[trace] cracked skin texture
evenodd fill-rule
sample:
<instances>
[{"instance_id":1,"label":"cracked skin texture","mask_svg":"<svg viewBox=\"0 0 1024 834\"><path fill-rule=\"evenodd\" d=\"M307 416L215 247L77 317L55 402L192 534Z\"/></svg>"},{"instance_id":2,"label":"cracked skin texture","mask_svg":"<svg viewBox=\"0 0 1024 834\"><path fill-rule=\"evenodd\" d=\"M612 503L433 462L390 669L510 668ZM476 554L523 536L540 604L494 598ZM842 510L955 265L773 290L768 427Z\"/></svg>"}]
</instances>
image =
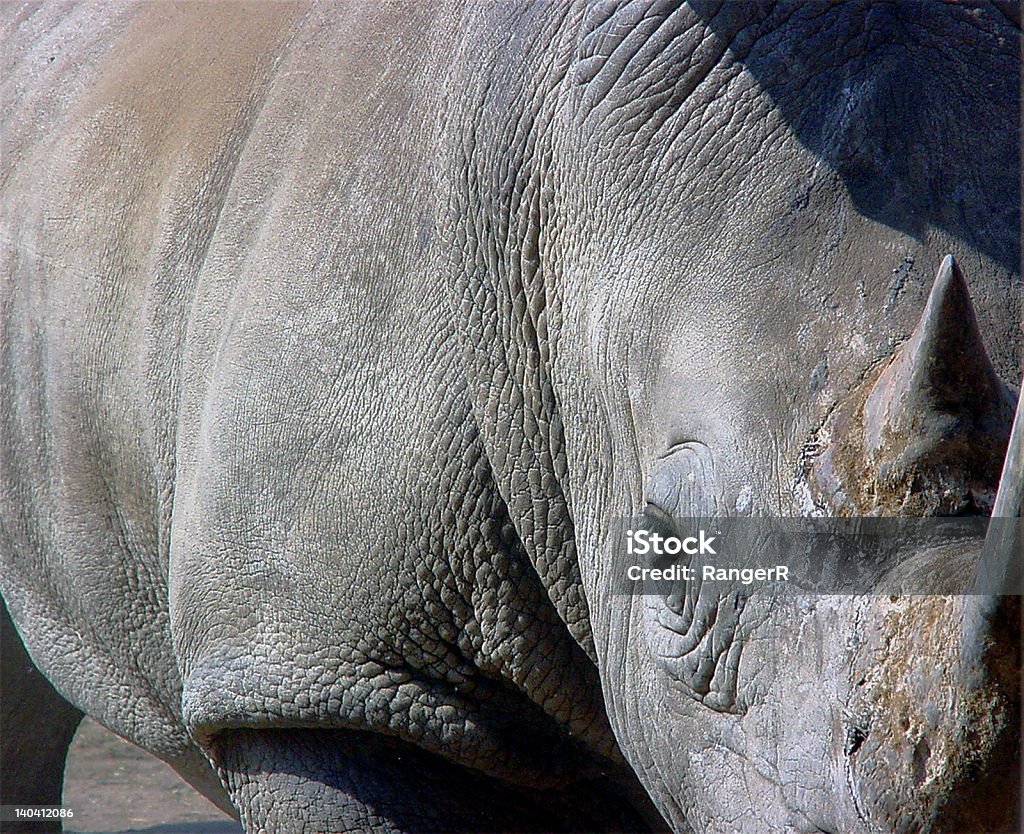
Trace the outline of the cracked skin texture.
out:
<instances>
[{"instance_id":1,"label":"cracked skin texture","mask_svg":"<svg viewBox=\"0 0 1024 834\"><path fill-rule=\"evenodd\" d=\"M33 660L69 702L165 759L254 831L653 830L702 831L859 831L862 822L842 792L842 706L854 685L851 622L907 636L912 627L844 603L744 608L744 645L715 653L738 708L727 714L692 699L692 682L651 655L660 640L637 601L607 594L608 520L635 515L647 494L671 494L657 479L695 476L684 504L786 515L800 511L789 490L805 438L915 324L926 288L914 273L890 310L889 263L933 264L951 249L965 262L985 342L1004 383L1020 380L1020 283L1016 239L1014 142L991 143L1012 98L960 83L970 70L1016 90L1015 31L998 7L944 7L922 22L893 4L695 4L436 6L289 4L4 5L3 269L0 412L3 592ZM897 709L907 657L938 650L927 636L875 671L877 703ZM951 181L967 183L954 206L930 160L949 162ZM971 704L1008 697L982 687ZM946 101L926 118L910 105ZM892 829L883 801L868 812Z\"/></svg>"},{"instance_id":2,"label":"cracked skin texture","mask_svg":"<svg viewBox=\"0 0 1024 834\"><path fill-rule=\"evenodd\" d=\"M444 104L429 77L446 42L418 37L443 11L343 9L335 5L144 4L6 8L15 70L6 83L20 111L4 125L5 272L18 278L4 298L4 591L35 660L68 700L169 762L225 808L227 797L204 759L238 765L224 783L239 802L254 762L230 758L237 727L337 730L337 749L370 750L368 769L388 767L387 777L357 776L326 803L323 826L415 830L647 829L645 800L607 725L580 589L563 554L531 560L497 486L475 416L453 317L444 188L436 169L407 161L443 153L434 125ZM438 806L427 822L403 810L392 785L432 770L444 776L451 814L420 791L418 802ZM302 825L300 803L267 820L244 816L253 831ZM34 73L69 92L57 102L35 94ZM392 786L371 815L359 797L371 784ZM562 534L557 511L535 517L536 535ZM390 740L386 756L364 741L372 731ZM489 799L509 794L512 811Z\"/></svg>"}]
</instances>

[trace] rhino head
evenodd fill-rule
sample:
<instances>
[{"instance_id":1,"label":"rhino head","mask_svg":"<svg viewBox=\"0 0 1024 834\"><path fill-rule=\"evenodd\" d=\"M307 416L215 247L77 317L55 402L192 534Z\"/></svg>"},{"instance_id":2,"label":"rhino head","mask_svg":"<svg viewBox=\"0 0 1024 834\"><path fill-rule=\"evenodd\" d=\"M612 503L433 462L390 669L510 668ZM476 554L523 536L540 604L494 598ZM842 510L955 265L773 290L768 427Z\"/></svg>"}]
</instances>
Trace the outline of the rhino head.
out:
<instances>
[{"instance_id":1,"label":"rhino head","mask_svg":"<svg viewBox=\"0 0 1024 834\"><path fill-rule=\"evenodd\" d=\"M613 727L634 768L673 828L703 831L1001 831L1013 828L1019 793L1020 597L998 596L978 576L1009 576L1021 556L1015 524L957 548L914 553L903 570L950 570L960 577L953 594L833 596L685 605L677 599L613 595L613 520L653 511L676 517L1020 515L1022 419L1007 457L1021 367L1016 50L1020 30L1001 7L939 9L921 4L691 4L641 15L603 9L585 22L569 122L577 161L552 219L585 218L582 230L560 232L555 320L561 323L549 370L564 425L568 499L598 660Z\"/></svg>"},{"instance_id":2,"label":"rhino head","mask_svg":"<svg viewBox=\"0 0 1024 834\"><path fill-rule=\"evenodd\" d=\"M906 594L891 594L883 583L864 595L749 598L705 587L643 597L593 595L595 610L610 606L605 665L612 700L617 732L629 738L623 749L650 751L634 764L673 826L699 830L900 831L1010 831L1016 826L1020 794L1021 544L1019 519L1024 469L1024 419L985 353L963 275L951 255L942 261L919 320L907 339L835 404L811 441L795 448L789 511L795 515L811 501L816 515L921 517L978 513L995 517L985 538L903 550L886 577L899 576ZM707 436L670 445L649 464L640 495L653 518L740 514L757 489L707 501L721 462ZM619 571L624 563L604 544L609 570Z\"/></svg>"}]
</instances>

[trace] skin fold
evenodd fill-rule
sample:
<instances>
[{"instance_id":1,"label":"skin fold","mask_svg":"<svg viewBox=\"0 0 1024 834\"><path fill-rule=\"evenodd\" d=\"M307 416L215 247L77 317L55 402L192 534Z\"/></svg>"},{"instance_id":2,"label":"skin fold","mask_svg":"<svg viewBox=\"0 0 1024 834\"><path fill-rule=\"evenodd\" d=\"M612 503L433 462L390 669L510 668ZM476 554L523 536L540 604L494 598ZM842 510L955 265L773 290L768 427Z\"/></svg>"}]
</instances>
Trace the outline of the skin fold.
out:
<instances>
[{"instance_id":1,"label":"skin fold","mask_svg":"<svg viewBox=\"0 0 1024 834\"><path fill-rule=\"evenodd\" d=\"M31 726L51 720L54 740L31 767L49 771L45 801L58 804L62 752L83 712L160 757L253 832L557 831L836 832L1015 831L1019 783L1019 596L926 595L698 598L710 616L686 620L671 599L613 593L614 522L655 509L673 517L1019 514L1020 483L1002 472L1022 374L1019 242L1019 11L1007 2L647 3L10 3L3 5L0 342L0 589L19 635L4 631L4 802L28 801L29 778L7 782L8 759L30 760ZM1015 540L918 553L902 570L970 576L980 558L999 576ZM42 693L8 714L14 690Z\"/></svg>"}]
</instances>

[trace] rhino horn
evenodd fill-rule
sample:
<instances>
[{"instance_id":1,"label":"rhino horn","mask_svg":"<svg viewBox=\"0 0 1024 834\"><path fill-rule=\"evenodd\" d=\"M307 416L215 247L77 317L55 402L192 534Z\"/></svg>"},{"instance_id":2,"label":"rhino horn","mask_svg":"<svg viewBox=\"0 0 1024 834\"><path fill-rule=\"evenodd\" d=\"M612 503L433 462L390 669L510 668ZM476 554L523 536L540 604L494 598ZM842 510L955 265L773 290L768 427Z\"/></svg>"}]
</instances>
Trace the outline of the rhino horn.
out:
<instances>
[{"instance_id":1,"label":"rhino horn","mask_svg":"<svg viewBox=\"0 0 1024 834\"><path fill-rule=\"evenodd\" d=\"M1005 808L1020 808L1021 736L1021 677L1022 595L1024 591L1021 506L1024 487L1024 411L1019 405L988 532L964 601L959 652L966 691L996 695L1002 707L990 711L1003 725L989 754L991 777L966 786L958 800L982 808L991 803L991 796L1001 796Z\"/></svg>"},{"instance_id":2,"label":"rhino horn","mask_svg":"<svg viewBox=\"0 0 1024 834\"><path fill-rule=\"evenodd\" d=\"M1024 543L1022 539L1021 509L1024 492L1024 409L1018 407L988 530L981 556L968 589L970 593L993 597L997 595L1021 595L1024 591ZM995 603L995 599L980 602L979 609L991 608Z\"/></svg>"},{"instance_id":3,"label":"rhino horn","mask_svg":"<svg viewBox=\"0 0 1024 834\"><path fill-rule=\"evenodd\" d=\"M966 281L952 254L945 257L938 270L926 306L910 337L894 361L877 379L863 405L863 449L867 460L877 463L881 481L904 482L911 476L949 487L962 496L957 507L935 507L936 512L987 510L991 505L1013 420L1013 397L1000 380L984 347Z\"/></svg>"}]
</instances>

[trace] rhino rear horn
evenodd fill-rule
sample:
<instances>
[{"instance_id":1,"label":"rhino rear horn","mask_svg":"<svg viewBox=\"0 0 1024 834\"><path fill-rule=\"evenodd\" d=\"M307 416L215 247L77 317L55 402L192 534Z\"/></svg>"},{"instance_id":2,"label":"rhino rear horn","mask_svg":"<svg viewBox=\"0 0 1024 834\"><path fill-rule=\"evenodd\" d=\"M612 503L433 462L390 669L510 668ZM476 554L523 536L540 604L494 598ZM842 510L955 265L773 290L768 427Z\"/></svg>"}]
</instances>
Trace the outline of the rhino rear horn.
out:
<instances>
[{"instance_id":1,"label":"rhino rear horn","mask_svg":"<svg viewBox=\"0 0 1024 834\"><path fill-rule=\"evenodd\" d=\"M934 484L937 495L942 484L953 485L971 499L960 510L989 510L1003 460L1013 418L1013 396L999 378L985 349L965 279L952 255L947 255L940 265L922 315L893 363L880 375L866 399L863 414L863 449L865 457L877 465L881 482L909 483L914 476ZM937 511L951 512L956 508L937 509L943 502L935 499Z\"/></svg>"},{"instance_id":2,"label":"rhino rear horn","mask_svg":"<svg viewBox=\"0 0 1024 834\"><path fill-rule=\"evenodd\" d=\"M954 441L958 435L982 433L1003 446L1009 434L1012 406L1008 392L999 379L985 349L965 279L952 255L947 255L941 263L924 310L910 338L895 361L877 381L865 405L865 439L869 455L886 446L920 445L921 441ZM1002 460L1002 448L997 459Z\"/></svg>"}]
</instances>

